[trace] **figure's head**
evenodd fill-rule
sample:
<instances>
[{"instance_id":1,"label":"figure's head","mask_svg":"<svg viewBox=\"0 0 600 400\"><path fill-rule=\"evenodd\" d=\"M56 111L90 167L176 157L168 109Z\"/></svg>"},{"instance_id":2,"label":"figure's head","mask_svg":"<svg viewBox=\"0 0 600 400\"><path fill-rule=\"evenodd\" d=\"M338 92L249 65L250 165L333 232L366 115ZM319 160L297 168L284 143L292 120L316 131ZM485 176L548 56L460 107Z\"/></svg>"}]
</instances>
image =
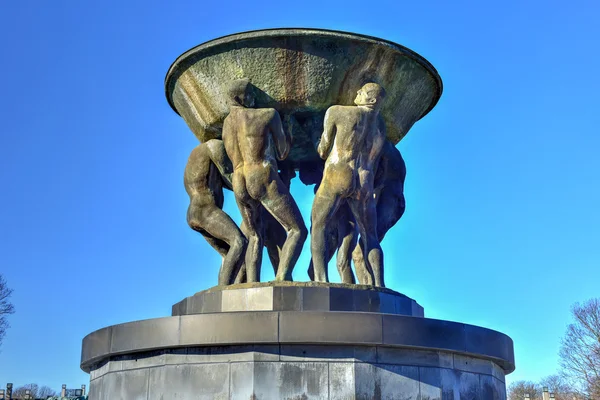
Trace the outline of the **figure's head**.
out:
<instances>
[{"instance_id":1,"label":"figure's head","mask_svg":"<svg viewBox=\"0 0 600 400\"><path fill-rule=\"evenodd\" d=\"M243 78L232 81L229 87L229 100L231 103L231 105L243 106L248 108L253 106L255 99L254 94L252 89L252 85L248 78Z\"/></svg>"},{"instance_id":2,"label":"figure's head","mask_svg":"<svg viewBox=\"0 0 600 400\"><path fill-rule=\"evenodd\" d=\"M358 90L357 95L354 101L355 104L361 106L367 106L375 108L379 108L385 95L385 90L379 84L375 83L366 83L362 88Z\"/></svg>"}]
</instances>

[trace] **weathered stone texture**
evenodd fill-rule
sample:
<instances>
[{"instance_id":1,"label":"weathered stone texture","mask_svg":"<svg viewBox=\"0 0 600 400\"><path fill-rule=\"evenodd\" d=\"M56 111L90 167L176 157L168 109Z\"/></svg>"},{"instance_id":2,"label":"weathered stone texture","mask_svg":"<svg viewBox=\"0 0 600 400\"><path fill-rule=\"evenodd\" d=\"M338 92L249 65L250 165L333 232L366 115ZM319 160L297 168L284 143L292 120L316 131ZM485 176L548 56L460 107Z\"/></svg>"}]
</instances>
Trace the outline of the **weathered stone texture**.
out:
<instances>
[{"instance_id":1,"label":"weathered stone texture","mask_svg":"<svg viewBox=\"0 0 600 400\"><path fill-rule=\"evenodd\" d=\"M444 352L394 349L376 346L332 346L302 345L276 346L259 345L255 346L233 346L175 349L152 355L124 356L109 362L93 372L90 387L90 400L117 399L252 399L256 400L287 399L351 399L454 400L507 400L504 382L496 376L487 373L488 368L479 368L489 361L463 356L455 359L452 354ZM481 372L468 372L460 369L467 363L478 366L471 368Z\"/></svg>"}]
</instances>

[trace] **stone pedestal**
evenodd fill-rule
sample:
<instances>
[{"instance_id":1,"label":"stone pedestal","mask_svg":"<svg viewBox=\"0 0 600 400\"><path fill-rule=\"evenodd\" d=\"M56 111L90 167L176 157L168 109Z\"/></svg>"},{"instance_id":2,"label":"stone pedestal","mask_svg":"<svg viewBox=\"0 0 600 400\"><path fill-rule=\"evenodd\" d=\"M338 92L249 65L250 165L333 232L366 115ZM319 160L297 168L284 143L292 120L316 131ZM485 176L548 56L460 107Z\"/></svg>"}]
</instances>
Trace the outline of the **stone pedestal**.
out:
<instances>
[{"instance_id":1,"label":"stone pedestal","mask_svg":"<svg viewBox=\"0 0 600 400\"><path fill-rule=\"evenodd\" d=\"M95 331L84 338L81 368L91 374L89 399L335 399L506 399L504 376L514 370L513 341L504 334L483 328L459 323L423 318L423 310L414 300L389 290L355 286L290 283L279 285L268 283L215 288L189 297L173 307L174 316L115 325Z\"/></svg>"}]
</instances>

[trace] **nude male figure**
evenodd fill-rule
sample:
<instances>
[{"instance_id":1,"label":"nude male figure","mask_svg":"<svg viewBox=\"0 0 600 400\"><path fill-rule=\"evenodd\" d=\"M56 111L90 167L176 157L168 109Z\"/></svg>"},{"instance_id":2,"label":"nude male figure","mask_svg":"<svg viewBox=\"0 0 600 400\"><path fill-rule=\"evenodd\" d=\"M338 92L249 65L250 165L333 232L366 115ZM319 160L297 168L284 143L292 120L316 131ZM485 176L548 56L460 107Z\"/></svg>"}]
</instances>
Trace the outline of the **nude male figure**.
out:
<instances>
[{"instance_id":1,"label":"nude male figure","mask_svg":"<svg viewBox=\"0 0 600 400\"><path fill-rule=\"evenodd\" d=\"M233 164L234 170L232 179L233 189L247 232L248 245L245 259L247 282L259 282L263 243L262 214L261 205L286 229L287 237L281 251L279 263L275 279L280 281L285 280L292 281L292 270L300 254L307 235L307 231L298 207L278 174L277 160L285 160L291 147L291 136L283 131L281 119L277 111L272 108L253 109L254 97L251 85L247 79L233 81L230 90L230 112L223 122L223 139L227 153Z\"/></svg>"},{"instance_id":2,"label":"nude male figure","mask_svg":"<svg viewBox=\"0 0 600 400\"><path fill-rule=\"evenodd\" d=\"M323 180L316 194L312 209L312 232L311 248L314 266L315 281L328 281L326 257L328 252L326 236L326 228L344 199L348 204L358 226L368 267L372 270L375 286L384 286L383 269L383 254L377 236L377 228L376 203L373 195L375 171L386 138L384 121L378 112L385 93L380 84L368 83L359 90L354 101L357 106L332 106L325 112L324 131L317 150L321 158L326 160Z\"/></svg>"},{"instance_id":3,"label":"nude male figure","mask_svg":"<svg viewBox=\"0 0 600 400\"><path fill-rule=\"evenodd\" d=\"M325 237L327 241L327 252L325 260L326 266L337 252L336 263L337 267L342 283L355 284L356 279L352 270L351 265L353 251L357 243L358 233L353 216L347 203L343 200L335 214L326 228ZM311 257L308 269L309 278L313 281L315 280L314 271L314 264ZM318 179L315 183L315 193L317 192L323 178L323 169L320 169L320 175ZM318 175L315 170L311 176Z\"/></svg>"},{"instance_id":4,"label":"nude male figure","mask_svg":"<svg viewBox=\"0 0 600 400\"><path fill-rule=\"evenodd\" d=\"M187 213L187 220L190 227L203 235L207 241L223 258L218 281L220 285L228 285L233 283L243 260L244 253L246 246L246 239L240 230L230 217L222 209L224 200L223 191L224 186L231 188L231 176L233 169L231 163L228 158L222 141L213 139L199 145L192 151L184 172L184 184L190 199L190 203Z\"/></svg>"},{"instance_id":5,"label":"nude male figure","mask_svg":"<svg viewBox=\"0 0 600 400\"><path fill-rule=\"evenodd\" d=\"M382 152L375 177L374 190L377 214L377 234L379 242L381 243L389 229L397 223L404 213L405 209L404 185L406 174L406 166L401 154L397 148L390 142L386 140ZM362 284L373 285L373 277L366 265L364 260L362 247L359 243L354 249L352 256L354 263L358 280Z\"/></svg>"}]
</instances>

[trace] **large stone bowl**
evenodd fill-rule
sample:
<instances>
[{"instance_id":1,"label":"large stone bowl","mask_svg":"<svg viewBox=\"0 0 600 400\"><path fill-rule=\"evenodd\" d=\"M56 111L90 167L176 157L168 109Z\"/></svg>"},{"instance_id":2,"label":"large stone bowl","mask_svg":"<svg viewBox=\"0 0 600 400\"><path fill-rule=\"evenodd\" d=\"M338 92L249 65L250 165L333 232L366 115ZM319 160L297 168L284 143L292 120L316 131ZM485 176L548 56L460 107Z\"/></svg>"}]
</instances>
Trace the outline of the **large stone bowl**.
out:
<instances>
[{"instance_id":1,"label":"large stone bowl","mask_svg":"<svg viewBox=\"0 0 600 400\"><path fill-rule=\"evenodd\" d=\"M294 147L290 156L292 162L302 162L317 158L314 147L322 132L324 111L333 104L352 105L357 91L364 83L375 82L382 85L387 93L382 110L389 140L396 144L405 136L414 123L428 113L436 104L442 93L442 81L434 67L420 55L396 43L372 37L350 33L316 29L271 29L234 34L206 42L180 55L169 69L165 81L166 96L171 106L186 122L198 139L202 142L212 138L220 138L222 123L229 111L227 95L228 83L235 79L247 77L258 90L257 107L273 107L279 111L283 119L285 129L289 129L294 137Z\"/></svg>"}]
</instances>

